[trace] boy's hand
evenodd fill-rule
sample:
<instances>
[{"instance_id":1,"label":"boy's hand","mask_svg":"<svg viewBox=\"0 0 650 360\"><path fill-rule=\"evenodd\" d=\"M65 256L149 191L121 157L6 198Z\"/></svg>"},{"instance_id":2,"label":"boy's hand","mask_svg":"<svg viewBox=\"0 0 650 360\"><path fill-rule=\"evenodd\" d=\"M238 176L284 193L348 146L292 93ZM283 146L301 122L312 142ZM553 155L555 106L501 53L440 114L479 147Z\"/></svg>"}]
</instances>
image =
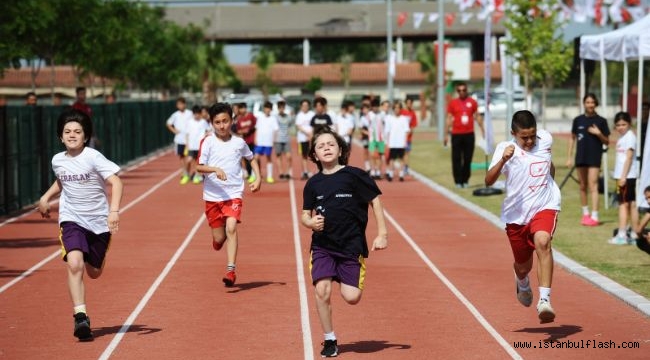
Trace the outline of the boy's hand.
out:
<instances>
[{"instance_id":1,"label":"boy's hand","mask_svg":"<svg viewBox=\"0 0 650 360\"><path fill-rule=\"evenodd\" d=\"M119 229L119 213L115 211L113 211L109 213L108 218L108 225L110 233L113 234L117 233Z\"/></svg>"},{"instance_id":2,"label":"boy's hand","mask_svg":"<svg viewBox=\"0 0 650 360\"><path fill-rule=\"evenodd\" d=\"M513 156L515 148L514 145L508 145L504 150L502 157L505 163L507 161Z\"/></svg>"},{"instance_id":3,"label":"boy's hand","mask_svg":"<svg viewBox=\"0 0 650 360\"><path fill-rule=\"evenodd\" d=\"M252 182L249 186L249 187L252 192L256 192L260 190L261 186L261 178L257 177L256 177L255 181Z\"/></svg>"},{"instance_id":4,"label":"boy's hand","mask_svg":"<svg viewBox=\"0 0 650 360\"><path fill-rule=\"evenodd\" d=\"M373 242L372 246L371 251L380 250L387 248L388 244L387 239L387 235L378 235Z\"/></svg>"},{"instance_id":5,"label":"boy's hand","mask_svg":"<svg viewBox=\"0 0 650 360\"><path fill-rule=\"evenodd\" d=\"M48 201L41 198L38 205L37 209L43 218L50 218L50 208L49 203Z\"/></svg>"},{"instance_id":6,"label":"boy's hand","mask_svg":"<svg viewBox=\"0 0 650 360\"><path fill-rule=\"evenodd\" d=\"M601 134L601 132L599 128L594 124L593 124L587 129L590 134L597 135Z\"/></svg>"},{"instance_id":7,"label":"boy's hand","mask_svg":"<svg viewBox=\"0 0 650 360\"><path fill-rule=\"evenodd\" d=\"M226 173L223 170L219 168L215 168L214 174L215 172L216 176L219 180L226 181L227 179Z\"/></svg>"},{"instance_id":8,"label":"boy's hand","mask_svg":"<svg viewBox=\"0 0 650 360\"><path fill-rule=\"evenodd\" d=\"M621 188L625 187L626 183L626 178L622 178L617 181L618 186Z\"/></svg>"}]
</instances>

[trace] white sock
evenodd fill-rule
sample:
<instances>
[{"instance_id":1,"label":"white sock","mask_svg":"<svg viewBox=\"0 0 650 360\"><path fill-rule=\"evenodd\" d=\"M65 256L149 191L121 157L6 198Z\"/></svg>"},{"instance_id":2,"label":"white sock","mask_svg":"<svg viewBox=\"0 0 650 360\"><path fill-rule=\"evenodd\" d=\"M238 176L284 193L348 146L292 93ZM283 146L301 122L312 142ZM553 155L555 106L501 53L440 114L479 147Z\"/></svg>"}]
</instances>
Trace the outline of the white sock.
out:
<instances>
[{"instance_id":1,"label":"white sock","mask_svg":"<svg viewBox=\"0 0 650 360\"><path fill-rule=\"evenodd\" d=\"M272 163L268 163L267 166L267 178L272 178L273 176L273 165Z\"/></svg>"},{"instance_id":2,"label":"white sock","mask_svg":"<svg viewBox=\"0 0 650 360\"><path fill-rule=\"evenodd\" d=\"M591 217L592 219L597 221L598 219L598 211L592 211L591 213Z\"/></svg>"},{"instance_id":3,"label":"white sock","mask_svg":"<svg viewBox=\"0 0 650 360\"><path fill-rule=\"evenodd\" d=\"M73 310L75 315L76 314L82 312L82 313L86 313L86 306L85 304L82 304L74 306Z\"/></svg>"},{"instance_id":4,"label":"white sock","mask_svg":"<svg viewBox=\"0 0 650 360\"><path fill-rule=\"evenodd\" d=\"M545 300L550 302L550 298L551 288L543 287L539 287L540 300L545 299Z\"/></svg>"},{"instance_id":5,"label":"white sock","mask_svg":"<svg viewBox=\"0 0 650 360\"><path fill-rule=\"evenodd\" d=\"M324 336L325 340L336 340L336 337L334 331L333 331L329 333L325 333Z\"/></svg>"},{"instance_id":6,"label":"white sock","mask_svg":"<svg viewBox=\"0 0 650 360\"><path fill-rule=\"evenodd\" d=\"M364 164L364 168L365 166L366 171L370 170L371 166L370 168L370 163L369 161L365 161Z\"/></svg>"},{"instance_id":7,"label":"white sock","mask_svg":"<svg viewBox=\"0 0 650 360\"><path fill-rule=\"evenodd\" d=\"M589 211L588 206L583 206L582 208L582 212L583 216L585 215L589 215Z\"/></svg>"},{"instance_id":8,"label":"white sock","mask_svg":"<svg viewBox=\"0 0 650 360\"><path fill-rule=\"evenodd\" d=\"M624 229L619 228L618 230L618 234L617 235L621 237L627 237L627 229L623 228Z\"/></svg>"}]
</instances>

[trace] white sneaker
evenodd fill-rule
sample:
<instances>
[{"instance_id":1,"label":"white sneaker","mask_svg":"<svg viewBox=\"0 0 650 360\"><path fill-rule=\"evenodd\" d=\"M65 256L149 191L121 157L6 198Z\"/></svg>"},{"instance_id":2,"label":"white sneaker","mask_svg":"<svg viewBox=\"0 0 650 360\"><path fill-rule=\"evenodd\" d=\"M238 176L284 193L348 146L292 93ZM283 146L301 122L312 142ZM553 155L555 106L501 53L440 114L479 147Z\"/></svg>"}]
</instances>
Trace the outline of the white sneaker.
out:
<instances>
[{"instance_id":1,"label":"white sneaker","mask_svg":"<svg viewBox=\"0 0 650 360\"><path fill-rule=\"evenodd\" d=\"M539 318L541 324L553 322L555 317L555 313L549 301L545 299L540 299L537 305L538 318Z\"/></svg>"},{"instance_id":2,"label":"white sneaker","mask_svg":"<svg viewBox=\"0 0 650 360\"><path fill-rule=\"evenodd\" d=\"M526 290L522 290L520 289L517 277L515 273L516 293L516 295L518 300L522 305L526 307L530 307L532 303L532 297L533 299L532 291L530 287ZM528 275L525 277L528 278Z\"/></svg>"}]
</instances>

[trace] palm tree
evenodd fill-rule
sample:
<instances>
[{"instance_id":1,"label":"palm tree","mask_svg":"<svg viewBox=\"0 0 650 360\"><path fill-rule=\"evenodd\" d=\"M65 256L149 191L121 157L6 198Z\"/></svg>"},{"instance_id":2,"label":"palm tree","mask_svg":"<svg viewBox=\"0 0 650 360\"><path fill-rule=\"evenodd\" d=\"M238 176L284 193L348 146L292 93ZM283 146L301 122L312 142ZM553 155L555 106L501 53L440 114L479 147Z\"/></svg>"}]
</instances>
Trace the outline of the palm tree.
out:
<instances>
[{"instance_id":1,"label":"palm tree","mask_svg":"<svg viewBox=\"0 0 650 360\"><path fill-rule=\"evenodd\" d=\"M218 88L229 85L238 81L237 76L235 72L228 62L224 54L224 45L220 42L201 45L198 50L198 57L200 78L202 86L204 104L211 104L217 99Z\"/></svg>"},{"instance_id":2,"label":"palm tree","mask_svg":"<svg viewBox=\"0 0 650 360\"><path fill-rule=\"evenodd\" d=\"M271 69L275 62L275 57L273 53L267 49L263 48L259 48L255 56L254 61L257 67L256 83L262 92L264 97L265 101L268 100L268 96L273 85L271 75Z\"/></svg>"}]
</instances>

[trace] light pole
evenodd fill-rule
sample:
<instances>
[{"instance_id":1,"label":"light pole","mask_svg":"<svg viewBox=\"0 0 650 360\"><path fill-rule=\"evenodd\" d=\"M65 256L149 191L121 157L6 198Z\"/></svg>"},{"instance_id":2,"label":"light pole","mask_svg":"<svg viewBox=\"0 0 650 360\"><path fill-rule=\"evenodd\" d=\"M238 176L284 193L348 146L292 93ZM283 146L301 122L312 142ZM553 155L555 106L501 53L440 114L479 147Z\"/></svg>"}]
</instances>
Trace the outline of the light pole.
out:
<instances>
[{"instance_id":1,"label":"light pole","mask_svg":"<svg viewBox=\"0 0 650 360\"><path fill-rule=\"evenodd\" d=\"M392 51L392 0L387 0L387 34L386 45L387 67L387 87L388 99L392 105L393 99L393 73L392 68L393 64Z\"/></svg>"},{"instance_id":2,"label":"light pole","mask_svg":"<svg viewBox=\"0 0 650 360\"><path fill-rule=\"evenodd\" d=\"M444 21L445 16L444 11L444 0L437 0L439 18L438 19L438 32L437 36L438 40L437 57L437 63L436 67L437 73L437 93L436 97L437 107L437 116L438 120L437 124L438 128L438 138L441 143L444 139L445 130L444 88L444 71L443 67L444 61Z\"/></svg>"}]
</instances>

